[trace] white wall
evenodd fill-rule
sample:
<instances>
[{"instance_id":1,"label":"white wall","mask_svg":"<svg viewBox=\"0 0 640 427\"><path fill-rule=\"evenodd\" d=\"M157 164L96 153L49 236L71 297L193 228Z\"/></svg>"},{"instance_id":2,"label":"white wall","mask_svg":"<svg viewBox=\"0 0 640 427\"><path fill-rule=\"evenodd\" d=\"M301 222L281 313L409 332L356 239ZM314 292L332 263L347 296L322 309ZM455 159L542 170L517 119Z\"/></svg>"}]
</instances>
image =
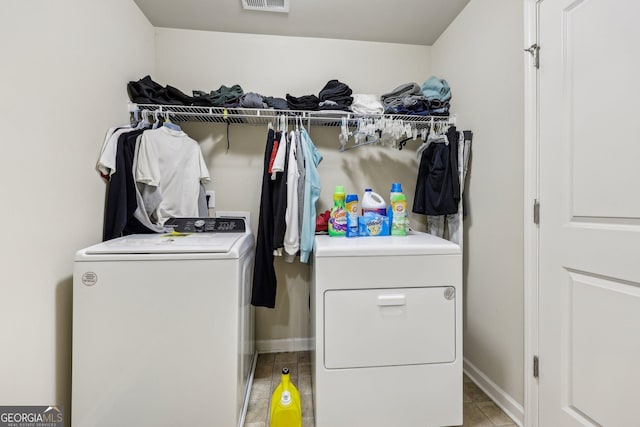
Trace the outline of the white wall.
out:
<instances>
[{"instance_id":1,"label":"white wall","mask_svg":"<svg viewBox=\"0 0 640 427\"><path fill-rule=\"evenodd\" d=\"M523 97L523 2L509 0L472 0L432 47L432 69L435 74L447 79L452 88L452 111L456 112L460 123L474 132L471 168L467 192L470 209L469 217L465 220L466 242L465 252L464 357L521 405L524 399L523 382Z\"/></svg>"},{"instance_id":2,"label":"white wall","mask_svg":"<svg viewBox=\"0 0 640 427\"><path fill-rule=\"evenodd\" d=\"M3 166L0 170L2 243L0 253L2 264L2 283L0 293L0 404L64 405L68 423L70 416L71 324L71 280L74 251L101 240L105 186L94 169L104 133L109 126L128 122L126 82L154 71L153 28L131 0L103 0L97 1L65 0L55 1L35 0L27 2L4 2L0 20L2 63L0 70L0 113Z\"/></svg>"},{"instance_id":3,"label":"white wall","mask_svg":"<svg viewBox=\"0 0 640 427\"><path fill-rule=\"evenodd\" d=\"M193 89L209 91L237 83L246 90L274 96L318 94L327 81L335 78L346 83L357 93L383 94L406 82L414 81L420 84L430 76L430 47L422 46L367 42L194 31L157 28L156 33L156 80L163 84L171 84L188 93ZM224 125L186 124L185 128L191 136L200 142L213 179L210 187L215 190L219 209L250 210L253 216L253 228L257 228L262 168L267 127L232 125L230 129L230 150L226 151L226 129ZM321 211L331 208L334 185L343 184L348 192L362 193L364 187L371 186L387 198L391 183L396 180L401 182L412 204L418 165L414 146L400 152L389 147L366 147L342 153L338 152L338 129L312 127L310 134L324 158L319 168L323 191L317 209ZM277 258L278 293L275 310L257 309L256 335L262 349L267 340L288 340L285 344L304 344L309 335L309 267L298 263L288 264ZM422 220L416 217L413 224L420 230Z\"/></svg>"}]
</instances>

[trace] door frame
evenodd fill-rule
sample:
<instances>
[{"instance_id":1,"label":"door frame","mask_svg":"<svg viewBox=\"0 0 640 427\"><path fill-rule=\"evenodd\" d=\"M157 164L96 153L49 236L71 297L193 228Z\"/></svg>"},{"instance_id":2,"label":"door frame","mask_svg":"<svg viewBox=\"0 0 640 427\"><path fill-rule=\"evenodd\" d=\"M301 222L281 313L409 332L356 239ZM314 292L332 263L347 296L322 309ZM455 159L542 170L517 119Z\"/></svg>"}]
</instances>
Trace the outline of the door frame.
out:
<instances>
[{"instance_id":1,"label":"door frame","mask_svg":"<svg viewBox=\"0 0 640 427\"><path fill-rule=\"evenodd\" d=\"M534 202L539 199L539 169L538 82L539 74L534 64L533 56L524 51L524 214L524 356L524 427L538 427L538 379L533 377L533 357L538 354L539 312L538 298L539 290L539 226L534 223ZM538 42L538 15L539 5L544 0L524 0L524 49Z\"/></svg>"}]
</instances>

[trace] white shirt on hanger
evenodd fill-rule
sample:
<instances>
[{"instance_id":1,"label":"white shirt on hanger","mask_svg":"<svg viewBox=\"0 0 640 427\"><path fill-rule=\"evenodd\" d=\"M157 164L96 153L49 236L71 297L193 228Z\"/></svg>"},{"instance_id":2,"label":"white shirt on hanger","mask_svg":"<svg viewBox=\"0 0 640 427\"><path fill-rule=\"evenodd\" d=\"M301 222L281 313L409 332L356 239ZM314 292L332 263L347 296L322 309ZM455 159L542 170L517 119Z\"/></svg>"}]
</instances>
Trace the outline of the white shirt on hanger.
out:
<instances>
[{"instance_id":1,"label":"white shirt on hanger","mask_svg":"<svg viewBox=\"0 0 640 427\"><path fill-rule=\"evenodd\" d=\"M298 182L300 175L298 168L297 160L296 135L294 131L290 132L290 146L288 155L287 186L287 204L285 214L286 231L284 237L284 247L286 254L286 261L291 263L299 248L299 229Z\"/></svg>"},{"instance_id":2,"label":"white shirt on hanger","mask_svg":"<svg viewBox=\"0 0 640 427\"><path fill-rule=\"evenodd\" d=\"M281 135L278 147L274 161L272 167L272 180L275 180L276 175L274 174L277 172L283 172L285 167L285 158L287 154L286 148L287 144L287 134L283 131Z\"/></svg>"},{"instance_id":3,"label":"white shirt on hanger","mask_svg":"<svg viewBox=\"0 0 640 427\"><path fill-rule=\"evenodd\" d=\"M120 128L116 127L109 129L102 147L100 156L96 166L97 171L104 176L110 176L114 174L116 170L116 162L117 144L119 136L123 134L134 130L135 128L128 126Z\"/></svg>"},{"instance_id":4,"label":"white shirt on hanger","mask_svg":"<svg viewBox=\"0 0 640 427\"><path fill-rule=\"evenodd\" d=\"M198 202L200 183L210 181L210 176L198 143L182 131L173 130L163 126L157 129L145 131L142 136L137 159L136 181L151 186L156 187L160 194L161 200L157 207L151 215L152 220L162 226L169 217L199 217Z\"/></svg>"}]
</instances>

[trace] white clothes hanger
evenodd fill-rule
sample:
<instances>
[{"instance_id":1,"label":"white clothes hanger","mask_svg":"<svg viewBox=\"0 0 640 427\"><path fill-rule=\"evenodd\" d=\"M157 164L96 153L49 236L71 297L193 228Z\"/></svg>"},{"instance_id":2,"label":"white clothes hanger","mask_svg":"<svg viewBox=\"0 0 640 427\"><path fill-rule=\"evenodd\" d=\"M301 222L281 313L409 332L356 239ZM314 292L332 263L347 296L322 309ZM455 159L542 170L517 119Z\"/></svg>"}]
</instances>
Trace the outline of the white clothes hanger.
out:
<instances>
[{"instance_id":1,"label":"white clothes hanger","mask_svg":"<svg viewBox=\"0 0 640 427\"><path fill-rule=\"evenodd\" d=\"M448 145L448 139L446 135L438 134L436 130L439 130L437 125L434 125L433 118L430 126L431 128L429 132L426 136L426 141L417 148L416 153L417 157L421 157L422 153L429 147L431 143L444 143ZM423 129L423 139L427 129Z\"/></svg>"},{"instance_id":2,"label":"white clothes hanger","mask_svg":"<svg viewBox=\"0 0 640 427\"><path fill-rule=\"evenodd\" d=\"M175 114L170 111L165 111L164 114L164 122L163 126L164 126L172 130L179 131L183 130L182 129L179 125L172 122L170 118L170 114Z\"/></svg>"},{"instance_id":3,"label":"white clothes hanger","mask_svg":"<svg viewBox=\"0 0 640 427\"><path fill-rule=\"evenodd\" d=\"M155 110L153 114L154 116L154 123L152 127L152 129L157 129L159 125L160 122L159 117L159 110Z\"/></svg>"},{"instance_id":4,"label":"white clothes hanger","mask_svg":"<svg viewBox=\"0 0 640 427\"><path fill-rule=\"evenodd\" d=\"M149 116L150 112L147 110L142 110L140 113L143 119L139 121L136 126L136 129L142 129L149 126L150 124L149 120Z\"/></svg>"},{"instance_id":5,"label":"white clothes hanger","mask_svg":"<svg viewBox=\"0 0 640 427\"><path fill-rule=\"evenodd\" d=\"M350 132L349 131L348 126L348 122L347 117L342 117L341 120L341 124L339 136L340 150L340 151L344 151L344 149L349 139Z\"/></svg>"}]
</instances>

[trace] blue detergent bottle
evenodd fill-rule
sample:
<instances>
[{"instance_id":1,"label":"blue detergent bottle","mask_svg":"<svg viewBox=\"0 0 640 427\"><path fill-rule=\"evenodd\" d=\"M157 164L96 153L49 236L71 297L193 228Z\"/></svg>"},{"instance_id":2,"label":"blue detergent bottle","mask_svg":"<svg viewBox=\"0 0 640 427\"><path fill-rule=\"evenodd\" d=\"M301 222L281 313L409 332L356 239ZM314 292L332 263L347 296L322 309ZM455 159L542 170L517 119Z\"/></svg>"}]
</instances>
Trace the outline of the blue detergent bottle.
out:
<instances>
[{"instance_id":1,"label":"blue detergent bottle","mask_svg":"<svg viewBox=\"0 0 640 427\"><path fill-rule=\"evenodd\" d=\"M358 236L358 198L357 194L347 194L345 201L347 217L347 222L346 237L354 237Z\"/></svg>"},{"instance_id":2,"label":"blue detergent bottle","mask_svg":"<svg viewBox=\"0 0 640 427\"><path fill-rule=\"evenodd\" d=\"M391 220L392 219L392 215L391 202L394 196L395 195L399 194L403 194L402 187L401 183L397 182L395 182L391 184L389 203L390 203L387 209L387 215L390 219Z\"/></svg>"}]
</instances>

